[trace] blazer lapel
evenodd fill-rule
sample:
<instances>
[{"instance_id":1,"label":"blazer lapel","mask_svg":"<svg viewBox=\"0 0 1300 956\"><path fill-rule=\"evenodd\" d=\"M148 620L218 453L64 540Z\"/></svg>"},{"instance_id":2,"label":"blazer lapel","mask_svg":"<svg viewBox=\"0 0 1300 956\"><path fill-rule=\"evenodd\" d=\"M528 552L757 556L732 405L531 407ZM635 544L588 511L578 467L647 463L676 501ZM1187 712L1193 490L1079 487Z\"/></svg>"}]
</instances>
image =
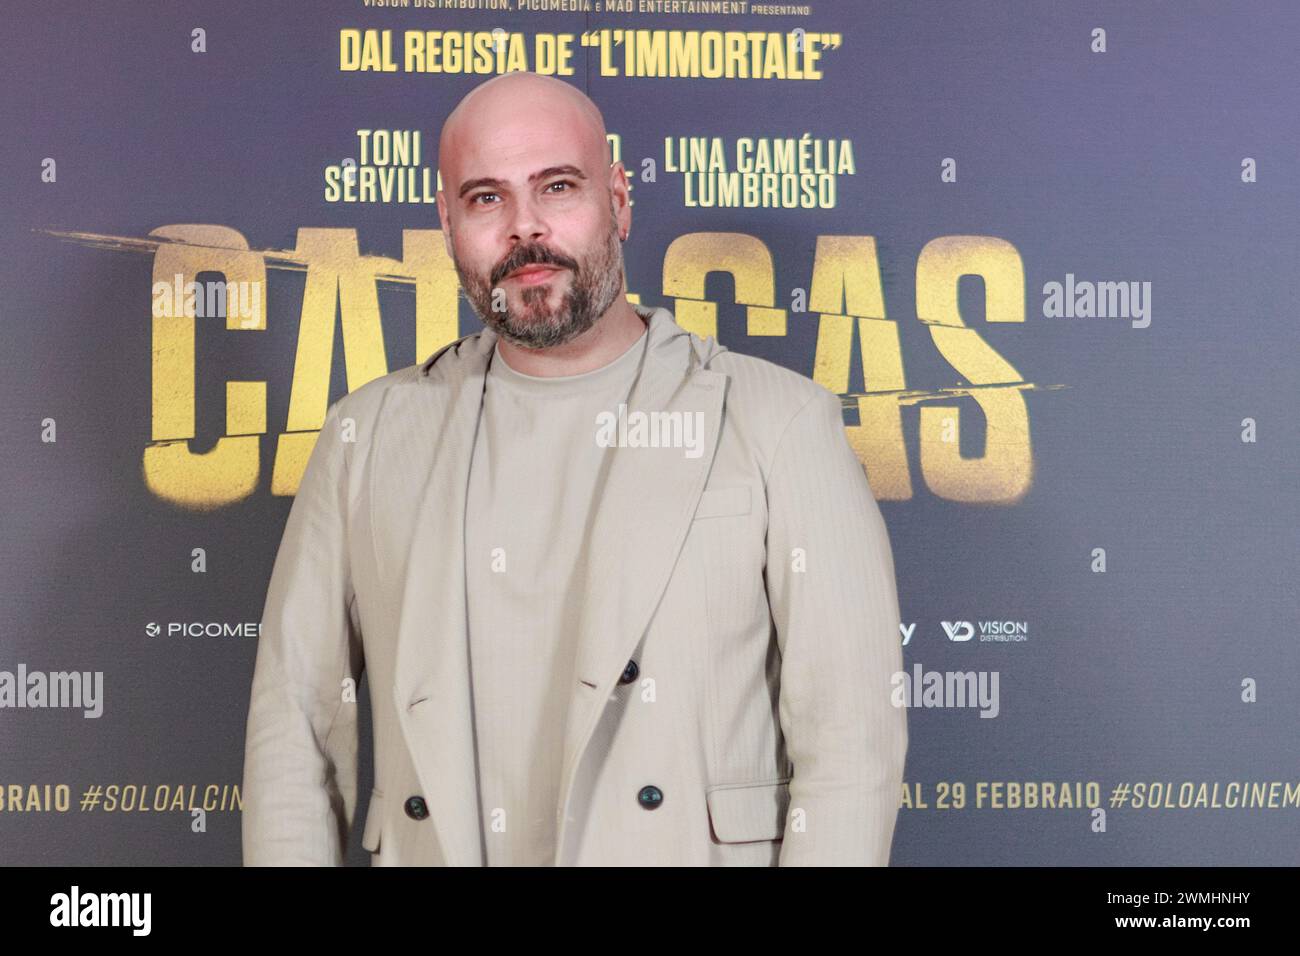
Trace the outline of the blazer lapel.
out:
<instances>
[{"instance_id":1,"label":"blazer lapel","mask_svg":"<svg viewBox=\"0 0 1300 956\"><path fill-rule=\"evenodd\" d=\"M393 699L446 864L454 866L482 866L466 616L464 524L470 462L478 423L488 357L496 336L488 329L440 349L420 366L414 385L394 391L399 406L385 410L386 454L400 459L401 466L387 470L389 485L380 492L410 498L412 525L408 555L396 565L399 582L393 596L398 610ZM435 369L429 367L448 349L456 350Z\"/></svg>"},{"instance_id":2,"label":"blazer lapel","mask_svg":"<svg viewBox=\"0 0 1300 956\"><path fill-rule=\"evenodd\" d=\"M566 722L560 791L557 862L565 866L570 803L579 766L613 689L646 630L668 582L704 488L716 450L724 407L727 376L698 366L689 335L683 333L665 309L655 309L645 362L627 402L629 416L639 411L679 413L700 425L700 454L689 458L682 448L614 447L604 492L594 512L587 556L587 590L583 606L575 663L575 682Z\"/></svg>"}]
</instances>

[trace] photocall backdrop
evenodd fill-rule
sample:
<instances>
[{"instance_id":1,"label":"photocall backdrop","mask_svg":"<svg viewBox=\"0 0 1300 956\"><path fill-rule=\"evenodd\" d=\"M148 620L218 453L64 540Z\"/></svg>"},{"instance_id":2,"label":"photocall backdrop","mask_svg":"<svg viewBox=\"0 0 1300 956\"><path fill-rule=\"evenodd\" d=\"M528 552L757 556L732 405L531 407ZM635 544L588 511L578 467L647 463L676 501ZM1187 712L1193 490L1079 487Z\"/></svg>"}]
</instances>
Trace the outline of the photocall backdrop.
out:
<instances>
[{"instance_id":1,"label":"photocall backdrop","mask_svg":"<svg viewBox=\"0 0 1300 956\"><path fill-rule=\"evenodd\" d=\"M634 225L624 253L634 301L671 308L683 327L813 377L843 398L846 432L865 465L891 534L900 595L905 665L896 702L909 707L910 748L893 853L894 864L1300 864L1300 654L1297 643L1296 219L1300 148L1294 98L1300 13L1289 3L542 3L329 3L29 5L6 15L2 234L3 626L0 654L0 852L4 864L238 864L244 731L259 617L293 492L330 401L479 327L444 251L436 209L437 133L448 111L473 86L509 68L553 73L587 91L604 112L614 152L630 173ZM369 696L362 682L362 783L370 791ZM225 309L206 310L208 291L228 284ZM354 830L348 862L367 862Z\"/></svg>"}]
</instances>

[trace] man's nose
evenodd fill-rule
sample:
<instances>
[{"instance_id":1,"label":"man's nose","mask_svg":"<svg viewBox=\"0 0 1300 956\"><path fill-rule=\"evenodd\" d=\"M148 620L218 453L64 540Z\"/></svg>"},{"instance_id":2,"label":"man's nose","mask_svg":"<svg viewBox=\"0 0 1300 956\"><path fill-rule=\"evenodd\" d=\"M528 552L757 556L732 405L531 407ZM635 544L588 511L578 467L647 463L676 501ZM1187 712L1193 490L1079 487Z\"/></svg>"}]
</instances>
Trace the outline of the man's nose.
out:
<instances>
[{"instance_id":1,"label":"man's nose","mask_svg":"<svg viewBox=\"0 0 1300 956\"><path fill-rule=\"evenodd\" d=\"M545 239L549 234L549 228L543 211L535 196L531 194L524 194L515 201L509 226L511 233L510 237L512 241L525 243Z\"/></svg>"}]
</instances>

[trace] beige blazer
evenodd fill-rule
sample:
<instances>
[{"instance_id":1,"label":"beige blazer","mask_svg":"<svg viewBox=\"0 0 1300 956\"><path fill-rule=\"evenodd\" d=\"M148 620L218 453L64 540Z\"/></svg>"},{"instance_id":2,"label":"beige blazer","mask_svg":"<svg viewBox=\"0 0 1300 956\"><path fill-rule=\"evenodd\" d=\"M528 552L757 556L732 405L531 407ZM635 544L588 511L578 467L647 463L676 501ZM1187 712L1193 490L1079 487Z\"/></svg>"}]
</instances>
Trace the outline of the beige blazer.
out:
<instances>
[{"instance_id":1,"label":"beige blazer","mask_svg":"<svg viewBox=\"0 0 1300 956\"><path fill-rule=\"evenodd\" d=\"M590 534L588 585L565 728L556 861L558 865L886 865L889 859L907 746L906 711L890 705L891 676L902 669L897 592L887 530L862 466L847 442L838 396L800 374L687 333L663 308L647 311L650 339L627 410L701 413L702 451L616 447ZM374 865L482 865L466 627L464 520L470 458L494 333L487 329L455 341L424 361L369 382L330 406L292 505L269 584L251 692L243 784L243 848L245 864L340 865L357 810L358 726L353 687L365 669L371 694L375 788L368 794L362 839Z\"/></svg>"}]
</instances>

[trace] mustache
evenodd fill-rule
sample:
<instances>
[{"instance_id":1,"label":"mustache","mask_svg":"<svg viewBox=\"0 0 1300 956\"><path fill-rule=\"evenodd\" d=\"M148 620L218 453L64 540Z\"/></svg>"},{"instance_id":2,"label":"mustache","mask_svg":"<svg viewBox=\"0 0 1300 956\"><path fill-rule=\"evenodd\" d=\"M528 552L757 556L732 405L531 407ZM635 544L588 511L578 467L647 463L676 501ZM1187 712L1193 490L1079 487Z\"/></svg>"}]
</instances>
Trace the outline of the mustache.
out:
<instances>
[{"instance_id":1,"label":"mustache","mask_svg":"<svg viewBox=\"0 0 1300 956\"><path fill-rule=\"evenodd\" d=\"M550 265L569 269L575 272L578 270L578 263L569 257L553 252L546 247L539 244L531 244L524 246L519 246L493 270L490 280L492 285L497 285L511 272L529 265Z\"/></svg>"}]
</instances>

